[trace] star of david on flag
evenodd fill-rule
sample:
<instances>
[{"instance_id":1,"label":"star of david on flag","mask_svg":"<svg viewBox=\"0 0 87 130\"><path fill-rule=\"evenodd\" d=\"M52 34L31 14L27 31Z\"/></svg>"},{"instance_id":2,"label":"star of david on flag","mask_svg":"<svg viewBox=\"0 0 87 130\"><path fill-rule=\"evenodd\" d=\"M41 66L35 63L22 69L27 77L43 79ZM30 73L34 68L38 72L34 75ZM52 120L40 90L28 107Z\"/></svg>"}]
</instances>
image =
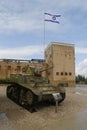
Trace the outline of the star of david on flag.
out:
<instances>
[{"instance_id":1,"label":"star of david on flag","mask_svg":"<svg viewBox=\"0 0 87 130\"><path fill-rule=\"evenodd\" d=\"M44 13L45 15L45 21L50 22L58 23L59 25L59 22L57 18L62 16L60 15L53 15L48 13Z\"/></svg>"}]
</instances>

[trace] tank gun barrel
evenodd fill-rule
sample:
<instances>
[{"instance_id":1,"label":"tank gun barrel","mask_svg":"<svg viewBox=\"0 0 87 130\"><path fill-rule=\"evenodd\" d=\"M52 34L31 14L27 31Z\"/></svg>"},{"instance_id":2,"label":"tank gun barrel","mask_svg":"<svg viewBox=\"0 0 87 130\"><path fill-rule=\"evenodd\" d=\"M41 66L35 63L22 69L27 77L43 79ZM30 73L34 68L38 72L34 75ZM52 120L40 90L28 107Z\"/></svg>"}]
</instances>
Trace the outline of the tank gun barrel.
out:
<instances>
[{"instance_id":1,"label":"tank gun barrel","mask_svg":"<svg viewBox=\"0 0 87 130\"><path fill-rule=\"evenodd\" d=\"M41 72L43 72L53 68L53 66L52 66L50 67L49 67L40 71Z\"/></svg>"}]
</instances>

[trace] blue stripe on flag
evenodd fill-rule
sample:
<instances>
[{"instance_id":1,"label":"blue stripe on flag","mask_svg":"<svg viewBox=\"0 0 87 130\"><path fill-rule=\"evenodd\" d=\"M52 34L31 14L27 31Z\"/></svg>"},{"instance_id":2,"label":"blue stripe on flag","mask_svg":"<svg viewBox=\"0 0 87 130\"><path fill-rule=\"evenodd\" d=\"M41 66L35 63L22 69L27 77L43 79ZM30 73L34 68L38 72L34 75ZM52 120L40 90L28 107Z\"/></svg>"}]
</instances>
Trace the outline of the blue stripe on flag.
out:
<instances>
[{"instance_id":1,"label":"blue stripe on flag","mask_svg":"<svg viewBox=\"0 0 87 130\"><path fill-rule=\"evenodd\" d=\"M50 22L58 23L59 25L59 21L56 21L45 19L45 21Z\"/></svg>"},{"instance_id":2,"label":"blue stripe on flag","mask_svg":"<svg viewBox=\"0 0 87 130\"><path fill-rule=\"evenodd\" d=\"M53 16L57 17L61 17L61 15L53 15L49 13L45 13L43 14Z\"/></svg>"},{"instance_id":3,"label":"blue stripe on flag","mask_svg":"<svg viewBox=\"0 0 87 130\"><path fill-rule=\"evenodd\" d=\"M45 13L43 14L48 15L53 16L53 15L49 13Z\"/></svg>"}]
</instances>

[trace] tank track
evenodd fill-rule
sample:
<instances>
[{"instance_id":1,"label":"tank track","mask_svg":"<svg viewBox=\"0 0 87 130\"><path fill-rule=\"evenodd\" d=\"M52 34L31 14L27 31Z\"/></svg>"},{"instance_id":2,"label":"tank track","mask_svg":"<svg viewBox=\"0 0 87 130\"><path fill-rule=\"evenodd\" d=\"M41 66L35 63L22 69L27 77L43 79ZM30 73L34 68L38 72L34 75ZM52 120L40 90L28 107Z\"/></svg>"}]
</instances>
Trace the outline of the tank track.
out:
<instances>
[{"instance_id":1,"label":"tank track","mask_svg":"<svg viewBox=\"0 0 87 130\"><path fill-rule=\"evenodd\" d=\"M20 93L23 88L24 91L28 91L30 91L26 89L26 90L25 89L24 87L20 86L17 84L11 84L13 85L9 85L7 88L7 92L6 90L7 97L18 105L26 109L30 112L32 112L30 113L36 112L35 104L34 101L32 105L30 105L25 101L21 101L20 103Z\"/></svg>"}]
</instances>

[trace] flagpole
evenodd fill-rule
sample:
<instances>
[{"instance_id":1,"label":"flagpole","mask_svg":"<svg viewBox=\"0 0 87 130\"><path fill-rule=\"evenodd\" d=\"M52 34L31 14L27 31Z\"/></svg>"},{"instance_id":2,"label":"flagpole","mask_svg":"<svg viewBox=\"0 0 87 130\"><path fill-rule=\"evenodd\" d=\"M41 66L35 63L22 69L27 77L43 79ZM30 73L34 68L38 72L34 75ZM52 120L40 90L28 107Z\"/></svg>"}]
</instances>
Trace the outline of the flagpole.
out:
<instances>
[{"instance_id":1,"label":"flagpole","mask_svg":"<svg viewBox=\"0 0 87 130\"><path fill-rule=\"evenodd\" d=\"M45 58L45 13L44 16L44 36L43 43L44 55L44 60Z\"/></svg>"}]
</instances>

